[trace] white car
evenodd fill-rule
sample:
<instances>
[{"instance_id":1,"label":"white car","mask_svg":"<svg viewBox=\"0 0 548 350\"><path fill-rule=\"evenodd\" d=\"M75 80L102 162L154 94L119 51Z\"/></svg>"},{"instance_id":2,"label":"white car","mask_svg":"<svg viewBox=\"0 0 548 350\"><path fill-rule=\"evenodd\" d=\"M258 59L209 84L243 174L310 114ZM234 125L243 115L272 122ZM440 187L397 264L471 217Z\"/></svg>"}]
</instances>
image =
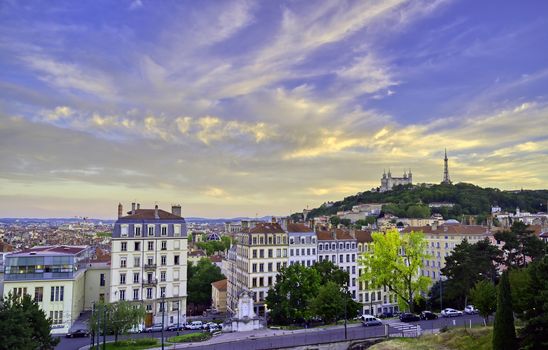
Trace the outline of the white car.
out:
<instances>
[{"instance_id":1,"label":"white car","mask_svg":"<svg viewBox=\"0 0 548 350\"><path fill-rule=\"evenodd\" d=\"M442 309L441 315L444 317L453 317L462 316L463 314L462 312L451 308L447 308L443 310Z\"/></svg>"},{"instance_id":2,"label":"white car","mask_svg":"<svg viewBox=\"0 0 548 350\"><path fill-rule=\"evenodd\" d=\"M202 321L194 321L186 325L186 329L192 330L196 330L203 329L203 325Z\"/></svg>"},{"instance_id":3,"label":"white car","mask_svg":"<svg viewBox=\"0 0 548 350\"><path fill-rule=\"evenodd\" d=\"M472 305L467 305L464 310L464 313L469 314L477 314L480 312Z\"/></svg>"}]
</instances>

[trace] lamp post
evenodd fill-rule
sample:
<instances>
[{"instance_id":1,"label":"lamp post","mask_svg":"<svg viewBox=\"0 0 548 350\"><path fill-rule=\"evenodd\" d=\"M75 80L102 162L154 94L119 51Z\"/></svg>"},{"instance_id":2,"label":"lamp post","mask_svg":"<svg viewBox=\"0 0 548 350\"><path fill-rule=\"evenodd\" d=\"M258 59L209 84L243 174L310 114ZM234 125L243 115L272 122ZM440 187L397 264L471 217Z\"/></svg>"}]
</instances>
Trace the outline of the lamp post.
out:
<instances>
[{"instance_id":1,"label":"lamp post","mask_svg":"<svg viewBox=\"0 0 548 350\"><path fill-rule=\"evenodd\" d=\"M107 326L106 328L107 322L106 324L107 316L107 312L106 305L103 305L103 350L106 350L106 340Z\"/></svg>"},{"instance_id":2,"label":"lamp post","mask_svg":"<svg viewBox=\"0 0 548 350\"><path fill-rule=\"evenodd\" d=\"M178 300L177 303L177 331L176 335L178 336L179 335L180 323L180 300Z\"/></svg>"},{"instance_id":3,"label":"lamp post","mask_svg":"<svg viewBox=\"0 0 548 350\"><path fill-rule=\"evenodd\" d=\"M344 327L345 341L347 338L347 300L348 296L347 291L347 284L345 283L343 288L344 294Z\"/></svg>"},{"instance_id":4,"label":"lamp post","mask_svg":"<svg viewBox=\"0 0 548 350\"><path fill-rule=\"evenodd\" d=\"M443 281L440 274L439 284L440 282L440 313L443 309Z\"/></svg>"},{"instance_id":5,"label":"lamp post","mask_svg":"<svg viewBox=\"0 0 548 350\"><path fill-rule=\"evenodd\" d=\"M161 349L164 350L164 327L165 309L165 293L162 293L162 305L162 322L161 345Z\"/></svg>"},{"instance_id":6,"label":"lamp post","mask_svg":"<svg viewBox=\"0 0 548 350\"><path fill-rule=\"evenodd\" d=\"M91 324L91 320L94 320L93 319L95 308L95 302L93 302L92 305L92 310L90 319L91 341L90 349L95 347L95 335L94 326L92 322Z\"/></svg>"}]
</instances>

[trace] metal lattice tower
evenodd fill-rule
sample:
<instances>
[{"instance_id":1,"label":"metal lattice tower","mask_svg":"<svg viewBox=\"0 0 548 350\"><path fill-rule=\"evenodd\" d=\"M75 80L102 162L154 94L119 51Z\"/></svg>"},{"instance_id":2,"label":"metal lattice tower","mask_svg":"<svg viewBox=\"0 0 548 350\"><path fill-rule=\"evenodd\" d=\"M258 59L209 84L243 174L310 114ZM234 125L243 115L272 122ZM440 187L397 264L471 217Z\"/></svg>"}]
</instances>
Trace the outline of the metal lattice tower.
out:
<instances>
[{"instance_id":1,"label":"metal lattice tower","mask_svg":"<svg viewBox=\"0 0 548 350\"><path fill-rule=\"evenodd\" d=\"M444 174L442 184L451 184L451 181L449 176L448 165L448 161L447 152L445 148L444 166Z\"/></svg>"}]
</instances>

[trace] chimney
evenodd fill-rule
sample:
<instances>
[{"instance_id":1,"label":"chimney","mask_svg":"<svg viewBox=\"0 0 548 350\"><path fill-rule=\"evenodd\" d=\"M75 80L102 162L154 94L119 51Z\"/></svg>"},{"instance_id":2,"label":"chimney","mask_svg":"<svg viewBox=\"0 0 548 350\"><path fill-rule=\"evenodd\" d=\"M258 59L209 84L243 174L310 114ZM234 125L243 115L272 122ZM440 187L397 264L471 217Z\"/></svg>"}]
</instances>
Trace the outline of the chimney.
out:
<instances>
[{"instance_id":1,"label":"chimney","mask_svg":"<svg viewBox=\"0 0 548 350\"><path fill-rule=\"evenodd\" d=\"M176 205L172 205L172 211L171 209L172 214L176 215L180 217L181 217L182 212L181 207L181 205L177 205L179 204Z\"/></svg>"},{"instance_id":2,"label":"chimney","mask_svg":"<svg viewBox=\"0 0 548 350\"><path fill-rule=\"evenodd\" d=\"M137 203L136 208L138 210L140 210L140 203Z\"/></svg>"},{"instance_id":3,"label":"chimney","mask_svg":"<svg viewBox=\"0 0 548 350\"><path fill-rule=\"evenodd\" d=\"M271 223L276 223L276 218L273 216L271 220Z\"/></svg>"},{"instance_id":4,"label":"chimney","mask_svg":"<svg viewBox=\"0 0 548 350\"><path fill-rule=\"evenodd\" d=\"M122 217L123 215L123 207L121 203L119 203L118 206L118 218Z\"/></svg>"},{"instance_id":5,"label":"chimney","mask_svg":"<svg viewBox=\"0 0 548 350\"><path fill-rule=\"evenodd\" d=\"M136 203L134 202L132 202L132 209L131 213L132 215L135 214Z\"/></svg>"},{"instance_id":6,"label":"chimney","mask_svg":"<svg viewBox=\"0 0 548 350\"><path fill-rule=\"evenodd\" d=\"M155 205L154 213L155 219L159 219L158 209L158 205Z\"/></svg>"},{"instance_id":7,"label":"chimney","mask_svg":"<svg viewBox=\"0 0 548 350\"><path fill-rule=\"evenodd\" d=\"M332 239L335 240L337 239L336 229L333 229L332 234Z\"/></svg>"}]
</instances>

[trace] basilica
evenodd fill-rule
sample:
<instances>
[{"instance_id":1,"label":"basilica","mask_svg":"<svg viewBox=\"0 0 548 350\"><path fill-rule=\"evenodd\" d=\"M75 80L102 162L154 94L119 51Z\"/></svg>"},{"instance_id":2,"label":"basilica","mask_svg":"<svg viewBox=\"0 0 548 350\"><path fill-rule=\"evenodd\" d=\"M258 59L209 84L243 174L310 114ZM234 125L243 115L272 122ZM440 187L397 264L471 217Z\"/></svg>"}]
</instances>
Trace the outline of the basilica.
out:
<instances>
[{"instance_id":1,"label":"basilica","mask_svg":"<svg viewBox=\"0 0 548 350\"><path fill-rule=\"evenodd\" d=\"M403 185L412 185L412 173L409 168L409 172L404 171L403 177L392 177L391 171L389 169L388 174L384 171L381 181L381 185L378 192L383 192L392 190L394 186Z\"/></svg>"}]
</instances>

